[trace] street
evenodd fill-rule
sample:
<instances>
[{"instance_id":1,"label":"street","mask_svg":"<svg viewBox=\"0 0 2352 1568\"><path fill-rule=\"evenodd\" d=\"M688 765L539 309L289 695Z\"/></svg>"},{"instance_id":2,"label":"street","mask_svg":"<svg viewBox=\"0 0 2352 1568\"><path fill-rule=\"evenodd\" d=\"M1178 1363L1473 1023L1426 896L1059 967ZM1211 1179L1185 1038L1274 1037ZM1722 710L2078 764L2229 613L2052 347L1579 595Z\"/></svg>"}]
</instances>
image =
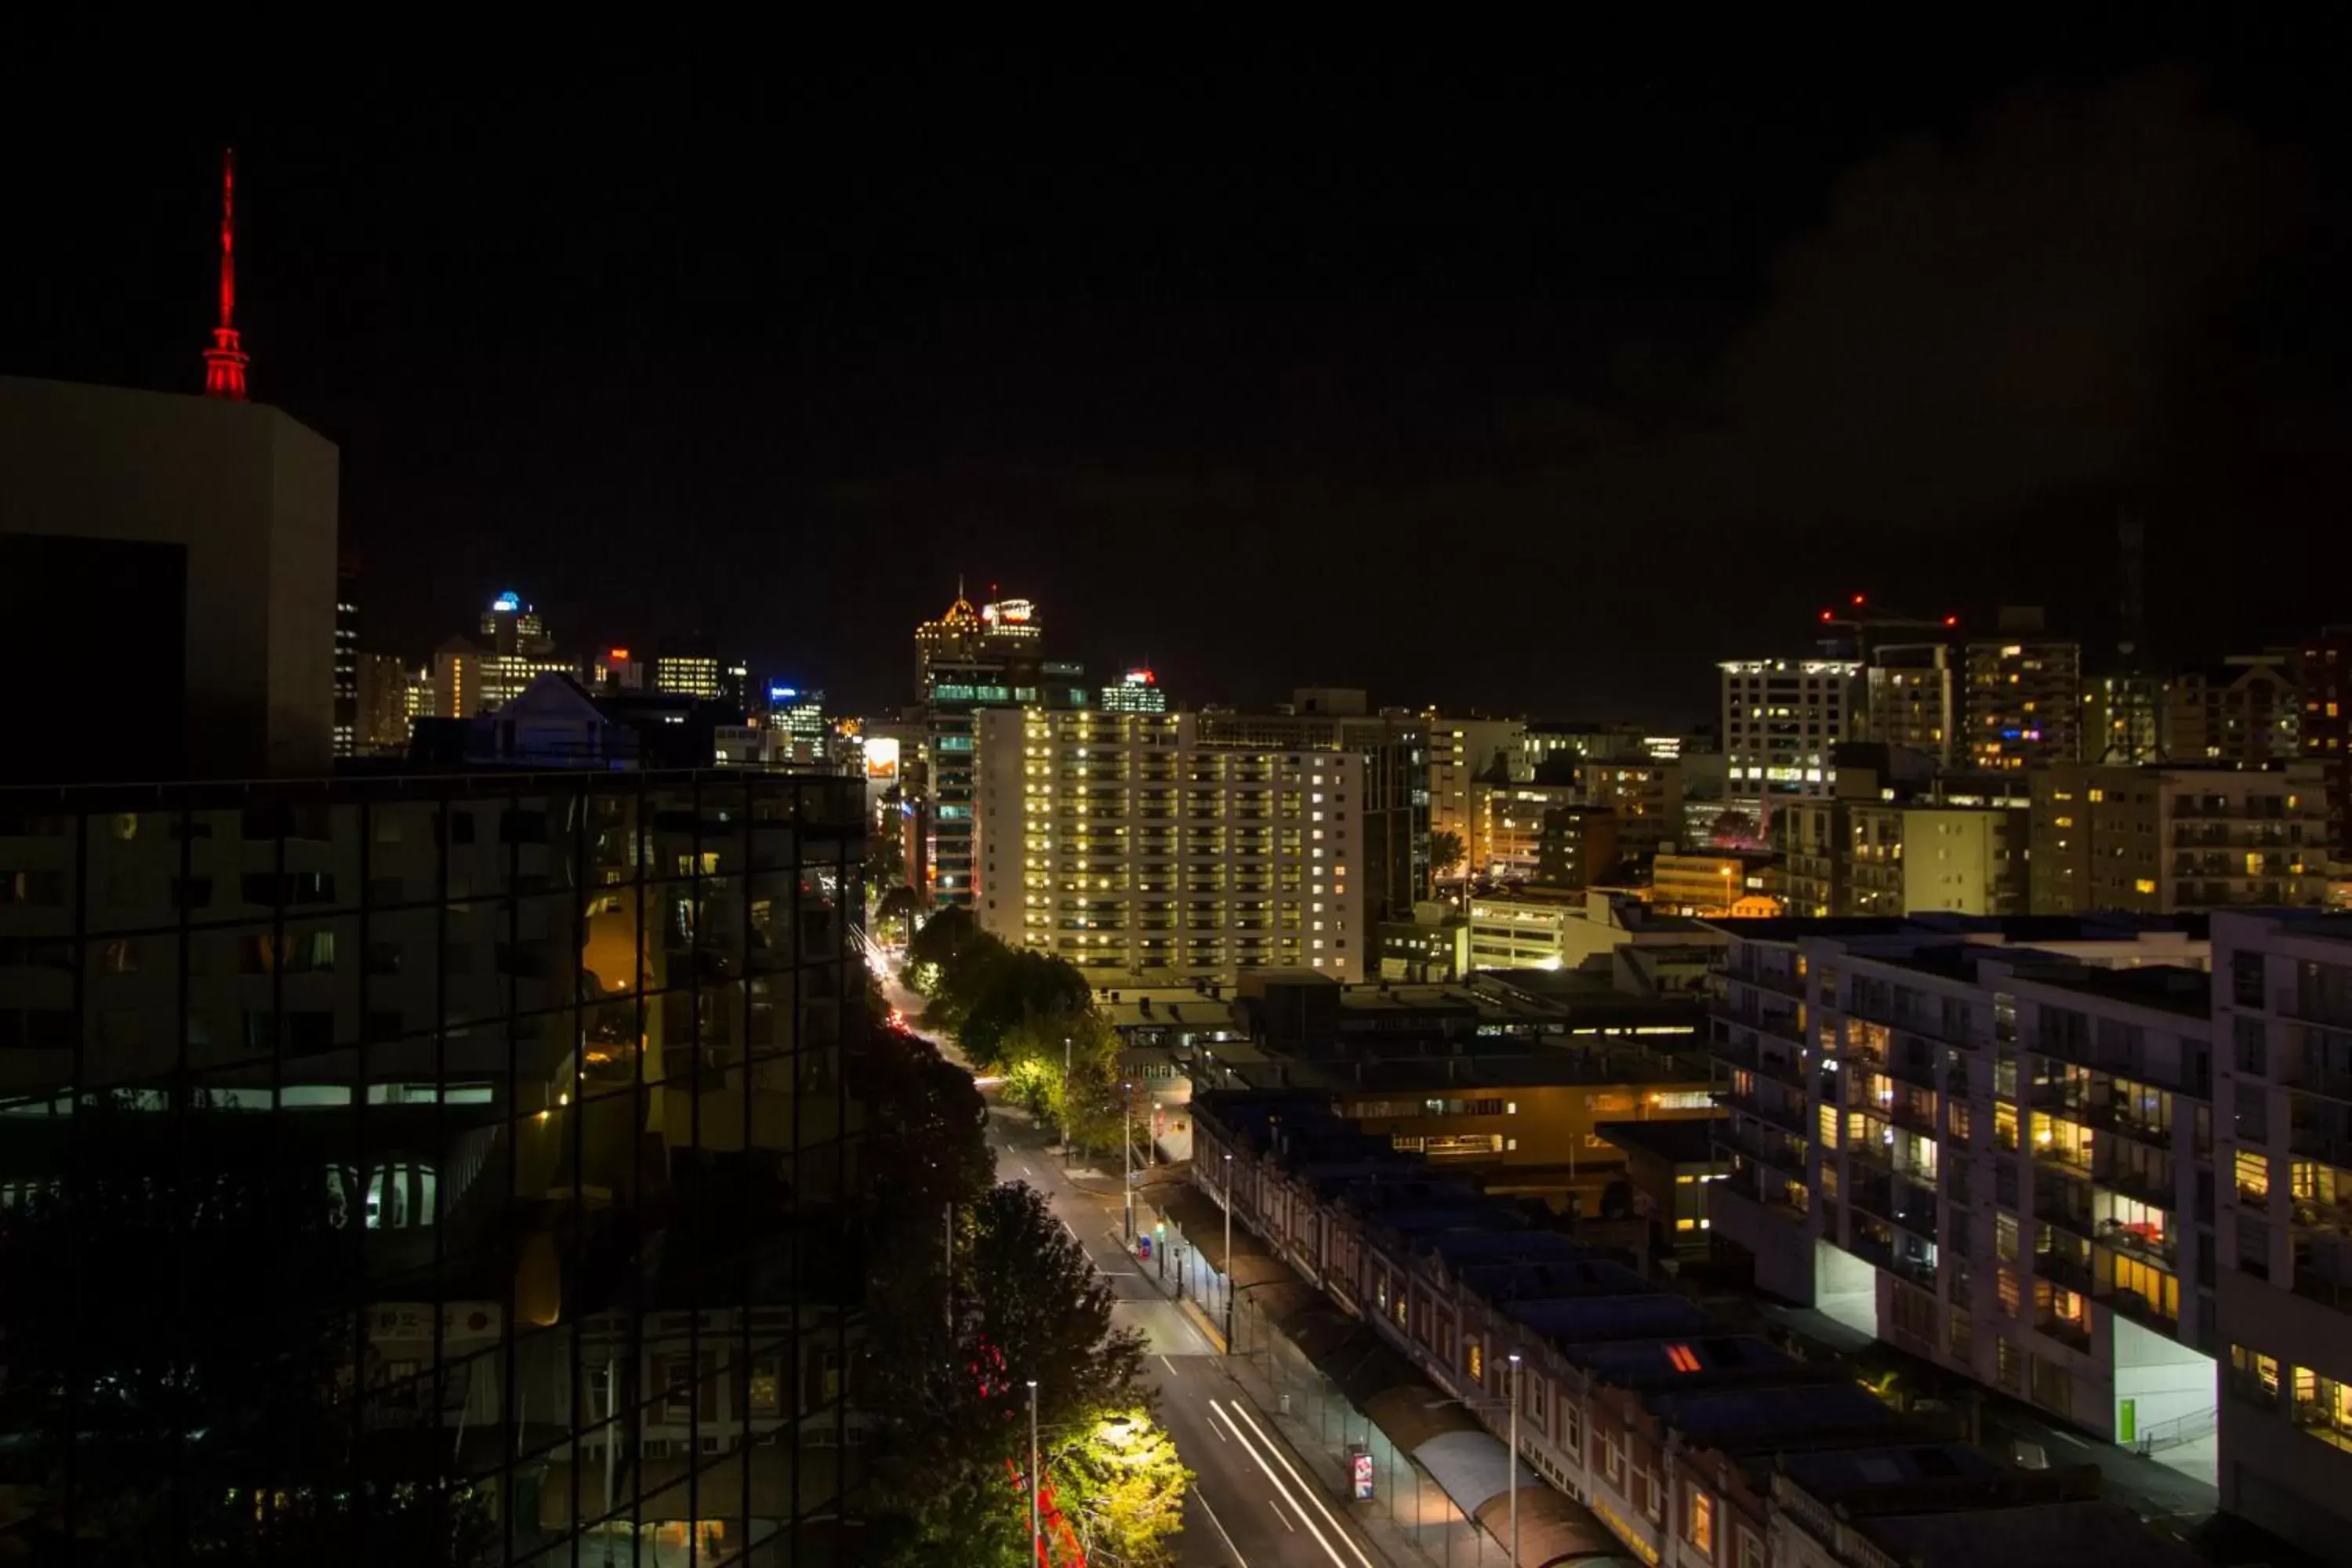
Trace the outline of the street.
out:
<instances>
[{"instance_id":1,"label":"street","mask_svg":"<svg viewBox=\"0 0 2352 1568\"><path fill-rule=\"evenodd\" d=\"M1119 1169L1065 1171L1063 1156L1023 1111L999 1104L992 1084L982 1081L999 1181L1024 1181L1042 1193L1115 1293L1114 1323L1145 1334L1149 1379L1159 1395L1160 1415L1194 1481L1188 1491L1177 1560L1183 1568L1381 1568L1386 1560L1372 1552L1289 1447L1253 1408L1225 1371L1214 1341L1185 1308L1171 1301L1123 1240ZM951 1042L912 1023L924 1005L868 952L890 1002L951 1061L962 1063Z\"/></svg>"}]
</instances>

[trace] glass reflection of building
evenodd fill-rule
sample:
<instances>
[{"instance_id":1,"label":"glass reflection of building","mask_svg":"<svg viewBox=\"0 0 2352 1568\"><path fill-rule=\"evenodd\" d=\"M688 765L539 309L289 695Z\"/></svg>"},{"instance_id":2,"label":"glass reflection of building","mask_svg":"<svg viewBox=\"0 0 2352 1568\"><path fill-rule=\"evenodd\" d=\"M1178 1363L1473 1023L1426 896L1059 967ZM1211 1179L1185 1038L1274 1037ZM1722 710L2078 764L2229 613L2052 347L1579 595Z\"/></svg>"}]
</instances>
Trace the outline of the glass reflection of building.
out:
<instances>
[{"instance_id":1,"label":"glass reflection of building","mask_svg":"<svg viewBox=\"0 0 2352 1568\"><path fill-rule=\"evenodd\" d=\"M173 1461L145 1487L196 1519L219 1518L224 1422L190 1428L186 1402L122 1400L159 1374L247 1392L226 1404L251 1425L225 1467L249 1492L252 1515L303 1506L323 1460L270 1435L289 1393L271 1360L233 1368L234 1346L285 1346L289 1366L318 1351L320 1395L341 1507L441 1510L491 1532L488 1560L639 1563L804 1561L824 1551L861 1466L844 1381L857 1338L859 1261L842 1204L857 1187L857 1116L842 1063L865 984L851 946L864 816L858 780L730 773L404 777L329 783L0 792L0 1473L37 1523L89 1533L114 1509L104 1443L159 1421Z\"/></svg>"}]
</instances>

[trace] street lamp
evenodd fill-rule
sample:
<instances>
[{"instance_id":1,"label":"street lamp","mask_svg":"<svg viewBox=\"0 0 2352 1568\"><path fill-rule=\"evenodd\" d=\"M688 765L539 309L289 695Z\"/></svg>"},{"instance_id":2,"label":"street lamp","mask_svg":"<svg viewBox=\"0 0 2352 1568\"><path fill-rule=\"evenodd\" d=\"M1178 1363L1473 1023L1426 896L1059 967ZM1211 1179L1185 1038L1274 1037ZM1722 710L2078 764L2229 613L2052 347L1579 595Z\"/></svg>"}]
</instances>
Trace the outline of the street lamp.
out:
<instances>
[{"instance_id":1,"label":"street lamp","mask_svg":"<svg viewBox=\"0 0 2352 1568\"><path fill-rule=\"evenodd\" d=\"M1030 1517L1033 1556L1039 1562L1044 1562L1040 1518L1038 1454L1037 1381L1032 1378L1026 1382L1029 1396L1030 1456L1029 1471Z\"/></svg>"},{"instance_id":2,"label":"street lamp","mask_svg":"<svg viewBox=\"0 0 2352 1568\"><path fill-rule=\"evenodd\" d=\"M1122 1147L1124 1219L1125 1237L1130 1247L1134 1239L1134 1200L1132 1187L1131 1148L1132 1085L1130 1081L1122 1083L1123 1111Z\"/></svg>"},{"instance_id":3,"label":"street lamp","mask_svg":"<svg viewBox=\"0 0 2352 1568\"><path fill-rule=\"evenodd\" d=\"M1065 1037L1065 1071L1062 1101L1062 1127L1063 1154L1066 1171L1069 1165L1070 1145L1070 1101L1072 1062L1072 1042L1070 1037Z\"/></svg>"},{"instance_id":4,"label":"street lamp","mask_svg":"<svg viewBox=\"0 0 2352 1568\"><path fill-rule=\"evenodd\" d=\"M1234 1321L1233 1309L1234 1265L1232 1246L1233 1195L1231 1186L1233 1171L1231 1152L1223 1152L1224 1187L1224 1260L1225 1264L1224 1301L1224 1334L1226 1353L1232 1354Z\"/></svg>"},{"instance_id":5,"label":"street lamp","mask_svg":"<svg viewBox=\"0 0 2352 1568\"><path fill-rule=\"evenodd\" d=\"M1520 1394L1521 1355L1515 1352L1508 1354L1511 1384L1510 1388L1509 1521L1510 1539L1508 1561L1511 1568L1519 1568L1519 1538L1517 1493L1520 1463L1517 1447Z\"/></svg>"}]
</instances>

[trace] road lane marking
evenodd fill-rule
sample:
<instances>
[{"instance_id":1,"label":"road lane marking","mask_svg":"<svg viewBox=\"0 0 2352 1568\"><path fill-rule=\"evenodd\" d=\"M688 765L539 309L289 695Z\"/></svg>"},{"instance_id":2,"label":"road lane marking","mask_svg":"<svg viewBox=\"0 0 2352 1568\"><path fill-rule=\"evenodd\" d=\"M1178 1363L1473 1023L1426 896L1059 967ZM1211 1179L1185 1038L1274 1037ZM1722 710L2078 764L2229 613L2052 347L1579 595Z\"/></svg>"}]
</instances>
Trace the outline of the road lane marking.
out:
<instances>
[{"instance_id":1,"label":"road lane marking","mask_svg":"<svg viewBox=\"0 0 2352 1568\"><path fill-rule=\"evenodd\" d=\"M1307 1494L1349 1547L1363 1568L1375 1568L1370 1559L1341 1525L1324 1502L1317 1489L1306 1482L1276 1445L1276 1440L1267 1435L1242 1405L1239 1400L1234 1400L1233 1409L1265 1444L1276 1460Z\"/></svg>"},{"instance_id":2,"label":"road lane marking","mask_svg":"<svg viewBox=\"0 0 2352 1568\"><path fill-rule=\"evenodd\" d=\"M1181 1375L1167 1355L1163 1354L1158 1356L1162 1362L1171 1378Z\"/></svg>"},{"instance_id":3,"label":"road lane marking","mask_svg":"<svg viewBox=\"0 0 2352 1568\"><path fill-rule=\"evenodd\" d=\"M1246 1563L1204 1496L1196 1486L1191 1493L1192 1498L1199 1502L1232 1554L1235 1568L1247 1568Z\"/></svg>"},{"instance_id":4,"label":"road lane marking","mask_svg":"<svg viewBox=\"0 0 2352 1568\"><path fill-rule=\"evenodd\" d=\"M1289 1488L1215 1399L1207 1402L1213 1416L1224 1420L1234 1437L1281 1496L1290 1498ZM1294 1510L1328 1556L1334 1568L1349 1568L1347 1563L1331 1545L1313 1519L1291 1498Z\"/></svg>"},{"instance_id":5,"label":"road lane marking","mask_svg":"<svg viewBox=\"0 0 2352 1568\"><path fill-rule=\"evenodd\" d=\"M1291 1524L1283 1512L1278 1501L1272 1498L1268 1498L1269 1507L1276 1513L1277 1520L1281 1521L1288 1532L1297 1534L1297 1527Z\"/></svg>"}]
</instances>

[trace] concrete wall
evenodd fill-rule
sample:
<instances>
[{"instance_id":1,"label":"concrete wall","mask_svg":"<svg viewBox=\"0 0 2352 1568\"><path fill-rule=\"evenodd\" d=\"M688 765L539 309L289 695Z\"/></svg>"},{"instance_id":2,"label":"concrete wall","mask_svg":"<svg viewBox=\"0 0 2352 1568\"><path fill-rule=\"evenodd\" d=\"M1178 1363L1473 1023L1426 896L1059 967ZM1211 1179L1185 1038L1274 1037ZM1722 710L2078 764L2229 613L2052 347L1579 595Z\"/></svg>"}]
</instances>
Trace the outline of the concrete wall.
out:
<instances>
[{"instance_id":1,"label":"concrete wall","mask_svg":"<svg viewBox=\"0 0 2352 1568\"><path fill-rule=\"evenodd\" d=\"M2125 1441L2124 1402L2133 1401L2132 1434L2145 1434L2151 1428L2214 1411L2217 1398L2216 1363L2209 1355L2149 1331L2130 1320L2117 1315L2111 1320L2115 1408L2113 1431L2117 1441Z\"/></svg>"},{"instance_id":2,"label":"concrete wall","mask_svg":"<svg viewBox=\"0 0 2352 1568\"><path fill-rule=\"evenodd\" d=\"M154 541L186 546L185 771L194 778L322 773L331 768L339 457L336 447L279 411L265 406L63 383L0 377L0 493L6 494L8 531L85 539ZM93 596L93 635L104 635L103 592ZM123 701L129 694L92 693L93 701Z\"/></svg>"}]
</instances>

